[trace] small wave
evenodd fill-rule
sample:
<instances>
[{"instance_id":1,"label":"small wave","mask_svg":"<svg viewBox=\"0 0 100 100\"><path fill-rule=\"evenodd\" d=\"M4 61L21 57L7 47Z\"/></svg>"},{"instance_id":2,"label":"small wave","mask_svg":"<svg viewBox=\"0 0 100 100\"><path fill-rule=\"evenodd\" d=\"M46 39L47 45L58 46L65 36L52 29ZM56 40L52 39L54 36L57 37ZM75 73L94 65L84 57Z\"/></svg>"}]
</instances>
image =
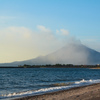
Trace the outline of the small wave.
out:
<instances>
[{"instance_id":1,"label":"small wave","mask_svg":"<svg viewBox=\"0 0 100 100\"><path fill-rule=\"evenodd\" d=\"M69 82L67 83L57 83L50 85L53 86L68 86L74 84L74 82Z\"/></svg>"},{"instance_id":2,"label":"small wave","mask_svg":"<svg viewBox=\"0 0 100 100\"><path fill-rule=\"evenodd\" d=\"M68 89L75 87L81 86L84 85L89 85L95 83L100 83L100 79L96 80L90 80L92 79L88 80L82 79L83 80L73 82L65 83L59 83L53 84L52 83L53 87L47 88L36 90L35 91L33 90L16 93L12 93L3 95L0 95L0 99L9 98L16 98L25 96L36 95L43 94L48 92L52 92L61 90Z\"/></svg>"},{"instance_id":3,"label":"small wave","mask_svg":"<svg viewBox=\"0 0 100 100\"><path fill-rule=\"evenodd\" d=\"M100 81L100 79L94 80L90 80L92 79L88 80L83 79L80 81L76 81L75 84L88 84L99 83Z\"/></svg>"},{"instance_id":4,"label":"small wave","mask_svg":"<svg viewBox=\"0 0 100 100\"><path fill-rule=\"evenodd\" d=\"M6 98L14 98L26 96L35 95L41 94L49 92L53 92L54 91L66 89L66 86L61 86L63 87L54 87L41 89L34 91L31 90L31 91L22 92L18 93L12 93L5 95L0 95L0 97L1 99Z\"/></svg>"}]
</instances>

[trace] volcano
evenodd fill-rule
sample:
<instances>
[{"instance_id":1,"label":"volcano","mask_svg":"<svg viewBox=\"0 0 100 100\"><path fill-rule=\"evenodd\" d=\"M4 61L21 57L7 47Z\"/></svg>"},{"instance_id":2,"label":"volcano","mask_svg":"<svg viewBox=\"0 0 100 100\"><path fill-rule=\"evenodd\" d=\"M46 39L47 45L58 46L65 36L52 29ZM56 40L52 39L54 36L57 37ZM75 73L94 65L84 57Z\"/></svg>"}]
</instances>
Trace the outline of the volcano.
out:
<instances>
[{"instance_id":1,"label":"volcano","mask_svg":"<svg viewBox=\"0 0 100 100\"><path fill-rule=\"evenodd\" d=\"M27 64L30 65L38 65L53 64L76 64L74 65L84 64L88 65L93 64L100 64L100 52L97 52L97 51L90 48L80 43L71 43L69 44L64 47L60 49L55 52L52 53L45 56L40 56L36 58L28 60L22 61L18 61L10 63L1 63L0 66L15 66Z\"/></svg>"}]
</instances>

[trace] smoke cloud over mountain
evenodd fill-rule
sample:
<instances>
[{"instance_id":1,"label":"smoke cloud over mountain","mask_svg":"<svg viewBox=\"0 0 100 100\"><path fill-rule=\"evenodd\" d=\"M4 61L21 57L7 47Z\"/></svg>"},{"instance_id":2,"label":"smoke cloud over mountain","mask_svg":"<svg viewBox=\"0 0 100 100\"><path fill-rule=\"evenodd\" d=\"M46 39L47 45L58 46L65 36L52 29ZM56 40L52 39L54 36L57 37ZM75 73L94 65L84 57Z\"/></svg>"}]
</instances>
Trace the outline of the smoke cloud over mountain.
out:
<instances>
[{"instance_id":1,"label":"smoke cloud over mountain","mask_svg":"<svg viewBox=\"0 0 100 100\"><path fill-rule=\"evenodd\" d=\"M28 59L32 57L34 59L23 61L19 60L19 62L16 62L4 64L1 65L20 65L27 64L31 65L36 64L58 64L56 63L63 64L96 64L100 63L100 53L94 50L89 48L82 44L80 40L78 40L74 37L69 34L69 31L64 29L56 30L56 33L55 33L51 30L50 29L40 25L37 26L38 30L39 31L34 32L30 30L23 27L10 27L4 30L0 31L0 37L2 34L2 38L1 40L2 46L1 46L3 49L1 49L1 53L5 53L4 51L5 50L7 51L5 52L9 54L6 54L5 55L6 59L8 56L10 60L11 57L11 59L18 56L20 57L28 56ZM7 46L6 47L6 49L5 48L4 50L5 45ZM7 40L4 42L5 38ZM30 54L31 56L31 57L29 56ZM7 45L6 44L9 44ZM62 49L59 49L60 48ZM24 54L21 54L22 53ZM40 56L41 55L43 56Z\"/></svg>"},{"instance_id":2,"label":"smoke cloud over mountain","mask_svg":"<svg viewBox=\"0 0 100 100\"><path fill-rule=\"evenodd\" d=\"M63 64L77 64L75 65L80 64L96 64L100 63L100 53L87 47L80 43L76 43L78 42L74 43L70 43L68 44L64 47L60 49L53 53L47 55L47 56L41 57L31 60L31 61L35 63L33 64L58 64L56 63Z\"/></svg>"},{"instance_id":3,"label":"smoke cloud over mountain","mask_svg":"<svg viewBox=\"0 0 100 100\"><path fill-rule=\"evenodd\" d=\"M58 64L56 63L63 64L73 64L77 65L82 64L99 64L100 62L100 53L96 51L85 46L79 42L72 42L68 44L62 48L52 53L45 56L40 56L34 59L32 59L24 61L10 63L4 64L1 65L8 65L12 66L21 65L27 64L32 65L38 65L53 64Z\"/></svg>"},{"instance_id":4,"label":"smoke cloud over mountain","mask_svg":"<svg viewBox=\"0 0 100 100\"><path fill-rule=\"evenodd\" d=\"M48 54L54 51L55 51L60 48L66 44L65 40L67 40L68 34L69 34L67 30L63 29L58 30L58 32L56 32L50 29L45 27L46 26L38 25L37 26L36 30L34 30L24 27L9 27L2 29L0 29L0 47L1 45L0 53L1 57L0 55L0 63L7 62L17 61L21 61L27 59L34 58L41 55L43 56Z\"/></svg>"}]
</instances>

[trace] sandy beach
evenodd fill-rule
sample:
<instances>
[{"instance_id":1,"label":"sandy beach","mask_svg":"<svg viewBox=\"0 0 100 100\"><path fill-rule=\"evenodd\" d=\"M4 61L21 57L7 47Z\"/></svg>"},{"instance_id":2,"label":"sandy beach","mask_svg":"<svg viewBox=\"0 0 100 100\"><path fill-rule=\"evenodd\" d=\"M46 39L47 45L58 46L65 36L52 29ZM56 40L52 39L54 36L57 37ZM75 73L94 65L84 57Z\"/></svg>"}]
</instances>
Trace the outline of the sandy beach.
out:
<instances>
[{"instance_id":1,"label":"sandy beach","mask_svg":"<svg viewBox=\"0 0 100 100\"><path fill-rule=\"evenodd\" d=\"M49 93L45 94L36 96L29 96L17 99L13 99L16 100L100 100L100 83L91 85L87 86L77 87L67 90L65 90Z\"/></svg>"}]
</instances>

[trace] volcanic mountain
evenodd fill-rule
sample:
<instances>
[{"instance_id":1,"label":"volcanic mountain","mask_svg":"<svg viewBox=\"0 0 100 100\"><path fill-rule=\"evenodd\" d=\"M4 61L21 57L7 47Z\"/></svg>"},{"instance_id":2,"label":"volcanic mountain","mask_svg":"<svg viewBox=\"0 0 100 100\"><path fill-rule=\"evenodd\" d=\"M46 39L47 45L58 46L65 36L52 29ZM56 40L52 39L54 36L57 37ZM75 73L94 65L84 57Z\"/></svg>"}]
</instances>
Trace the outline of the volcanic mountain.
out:
<instances>
[{"instance_id":1,"label":"volcanic mountain","mask_svg":"<svg viewBox=\"0 0 100 100\"><path fill-rule=\"evenodd\" d=\"M53 64L58 64L56 63L63 64L77 64L75 65L79 64L77 65L82 64L89 64L87 65L92 64L100 64L100 52L98 52L92 49L87 47L84 45L80 43L69 43L71 44L67 45L64 47L60 49L55 52L52 53L45 56L41 56L36 58L24 61L18 61L10 63L4 63L0 64L0 66L15 66L27 64L32 65L38 65Z\"/></svg>"}]
</instances>

